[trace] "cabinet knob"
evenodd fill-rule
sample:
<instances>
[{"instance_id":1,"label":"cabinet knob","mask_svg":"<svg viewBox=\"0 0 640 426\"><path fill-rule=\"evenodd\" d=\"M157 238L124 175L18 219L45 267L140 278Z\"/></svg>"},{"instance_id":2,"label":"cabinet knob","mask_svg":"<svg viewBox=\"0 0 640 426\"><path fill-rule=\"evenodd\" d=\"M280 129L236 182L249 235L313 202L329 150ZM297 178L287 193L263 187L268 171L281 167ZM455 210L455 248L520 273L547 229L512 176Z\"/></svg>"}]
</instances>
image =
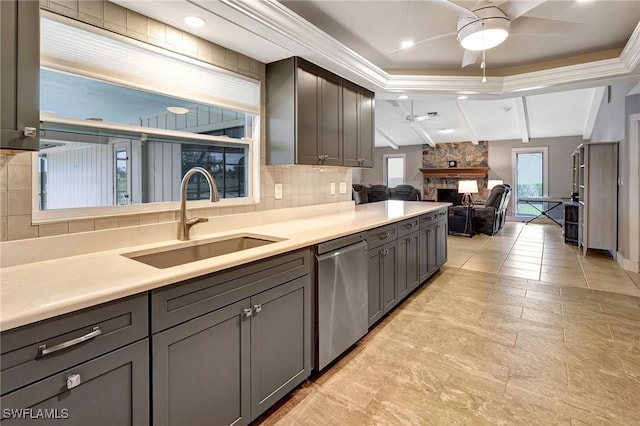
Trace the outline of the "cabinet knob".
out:
<instances>
[{"instance_id":1,"label":"cabinet knob","mask_svg":"<svg viewBox=\"0 0 640 426\"><path fill-rule=\"evenodd\" d=\"M262 308L261 304L255 304L253 310L257 313L261 312Z\"/></svg>"},{"instance_id":2,"label":"cabinet knob","mask_svg":"<svg viewBox=\"0 0 640 426\"><path fill-rule=\"evenodd\" d=\"M37 129L34 127L25 127L23 133L25 137L36 137L37 135Z\"/></svg>"},{"instance_id":3,"label":"cabinet knob","mask_svg":"<svg viewBox=\"0 0 640 426\"><path fill-rule=\"evenodd\" d=\"M81 378L79 374L73 374L67 377L67 389L71 389L81 384Z\"/></svg>"},{"instance_id":4,"label":"cabinet knob","mask_svg":"<svg viewBox=\"0 0 640 426\"><path fill-rule=\"evenodd\" d=\"M254 311L250 308L244 308L243 311L243 315L246 317L251 317L253 312Z\"/></svg>"}]
</instances>

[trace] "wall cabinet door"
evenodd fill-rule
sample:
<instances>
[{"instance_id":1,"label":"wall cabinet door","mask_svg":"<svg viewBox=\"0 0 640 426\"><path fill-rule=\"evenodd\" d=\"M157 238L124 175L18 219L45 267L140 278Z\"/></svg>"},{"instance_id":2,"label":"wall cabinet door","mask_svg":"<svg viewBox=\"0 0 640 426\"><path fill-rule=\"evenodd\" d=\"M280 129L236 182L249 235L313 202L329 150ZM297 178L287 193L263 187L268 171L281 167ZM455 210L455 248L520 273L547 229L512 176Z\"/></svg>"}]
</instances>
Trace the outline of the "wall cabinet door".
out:
<instances>
[{"instance_id":1,"label":"wall cabinet door","mask_svg":"<svg viewBox=\"0 0 640 426\"><path fill-rule=\"evenodd\" d=\"M311 367L311 310L310 279L307 275L252 297L251 304L253 311L251 322L251 418L255 418L292 390L309 376Z\"/></svg>"},{"instance_id":2,"label":"wall cabinet door","mask_svg":"<svg viewBox=\"0 0 640 426\"><path fill-rule=\"evenodd\" d=\"M205 424L228 425L241 425L250 423L250 323L252 311L249 299L245 299L228 306L159 333L152 336L153 371L153 417L155 425L196 425Z\"/></svg>"},{"instance_id":3,"label":"wall cabinet door","mask_svg":"<svg viewBox=\"0 0 640 426\"><path fill-rule=\"evenodd\" d=\"M318 76L318 83L320 95L319 100L320 104L319 108L320 114L319 118L318 135L319 154L323 156L320 164L327 165L341 166L343 162L342 149L343 145L342 132L342 89L341 80L335 76L323 73Z\"/></svg>"},{"instance_id":4,"label":"wall cabinet door","mask_svg":"<svg viewBox=\"0 0 640 426\"><path fill-rule=\"evenodd\" d=\"M7 149L30 150L34 151L39 149L39 72L40 60L39 47L40 43L39 30L39 2L31 1L3 0L0 4L0 50L2 54L2 60L0 64L0 148Z\"/></svg>"},{"instance_id":5,"label":"wall cabinet door","mask_svg":"<svg viewBox=\"0 0 640 426\"><path fill-rule=\"evenodd\" d=\"M414 232L398 239L398 299L401 300L407 296L413 289L417 287L420 281L419 248L419 231Z\"/></svg>"},{"instance_id":6,"label":"wall cabinet door","mask_svg":"<svg viewBox=\"0 0 640 426\"><path fill-rule=\"evenodd\" d=\"M148 339L144 339L64 371L5 395L0 400L3 411L3 425L30 425L39 423L50 425L127 425L136 426L149 424L149 362ZM18 410L31 408L30 415L36 416L40 413L48 413L52 418L13 418L3 410Z\"/></svg>"},{"instance_id":7,"label":"wall cabinet door","mask_svg":"<svg viewBox=\"0 0 640 426\"><path fill-rule=\"evenodd\" d=\"M373 149L374 143L373 139L374 113L374 94L358 86L347 81L343 81L343 165L357 167L373 167Z\"/></svg>"},{"instance_id":8,"label":"wall cabinet door","mask_svg":"<svg viewBox=\"0 0 640 426\"><path fill-rule=\"evenodd\" d=\"M300 68L297 71L297 107L298 111L297 144L296 164L319 164L319 160L322 153L320 150L321 146L318 139L319 130L318 111L319 102L318 83L318 76L304 69Z\"/></svg>"}]
</instances>

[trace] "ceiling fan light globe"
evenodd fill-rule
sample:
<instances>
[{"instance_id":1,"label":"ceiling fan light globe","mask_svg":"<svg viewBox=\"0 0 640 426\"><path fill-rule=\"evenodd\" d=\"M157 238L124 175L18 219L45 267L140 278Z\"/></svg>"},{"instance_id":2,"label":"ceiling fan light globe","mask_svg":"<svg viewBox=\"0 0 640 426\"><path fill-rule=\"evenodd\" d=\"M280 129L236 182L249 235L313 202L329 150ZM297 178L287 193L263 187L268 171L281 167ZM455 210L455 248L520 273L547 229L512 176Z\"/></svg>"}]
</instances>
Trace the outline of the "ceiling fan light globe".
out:
<instances>
[{"instance_id":1,"label":"ceiling fan light globe","mask_svg":"<svg viewBox=\"0 0 640 426\"><path fill-rule=\"evenodd\" d=\"M509 34L508 30L501 28L487 28L474 31L472 27L467 33L468 26L459 32L459 40L463 48L473 51L478 51L487 50L497 46L506 40Z\"/></svg>"}]
</instances>

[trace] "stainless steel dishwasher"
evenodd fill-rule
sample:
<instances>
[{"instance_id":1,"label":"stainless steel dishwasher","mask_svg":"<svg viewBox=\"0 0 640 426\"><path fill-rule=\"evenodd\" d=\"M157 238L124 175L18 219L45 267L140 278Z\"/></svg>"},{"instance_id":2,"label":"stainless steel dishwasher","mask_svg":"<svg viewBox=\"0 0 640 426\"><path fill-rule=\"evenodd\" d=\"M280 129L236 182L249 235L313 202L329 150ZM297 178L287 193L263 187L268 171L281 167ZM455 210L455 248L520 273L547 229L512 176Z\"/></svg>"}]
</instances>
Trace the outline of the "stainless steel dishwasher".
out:
<instances>
[{"instance_id":1,"label":"stainless steel dishwasher","mask_svg":"<svg viewBox=\"0 0 640 426\"><path fill-rule=\"evenodd\" d=\"M365 239L365 233L360 233L322 243L317 246L318 281L317 285L318 291L318 366L320 371L367 333L368 329L368 284L367 245Z\"/></svg>"}]
</instances>

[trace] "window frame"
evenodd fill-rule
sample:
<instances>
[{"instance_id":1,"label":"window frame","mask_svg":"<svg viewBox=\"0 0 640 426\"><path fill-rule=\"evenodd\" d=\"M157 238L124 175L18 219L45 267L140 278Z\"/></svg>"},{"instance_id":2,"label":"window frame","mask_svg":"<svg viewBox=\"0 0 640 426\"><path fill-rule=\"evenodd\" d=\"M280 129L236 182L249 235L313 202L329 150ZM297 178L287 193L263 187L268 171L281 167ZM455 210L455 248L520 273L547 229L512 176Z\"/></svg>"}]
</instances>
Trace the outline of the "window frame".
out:
<instances>
[{"instance_id":1,"label":"window frame","mask_svg":"<svg viewBox=\"0 0 640 426\"><path fill-rule=\"evenodd\" d=\"M383 180L384 184L388 186L388 158L401 158L403 162L403 167L402 184L406 184L406 154L402 153L396 154L383 154Z\"/></svg>"},{"instance_id":2,"label":"window frame","mask_svg":"<svg viewBox=\"0 0 640 426\"><path fill-rule=\"evenodd\" d=\"M513 187L513 197L511 198L513 203L513 216L517 218L530 218L530 215L518 215L518 196L517 187L518 183L517 172L517 154L522 153L531 153L542 152L542 168L543 166L542 177L543 180L542 185L543 198L548 196L549 175L548 158L548 146L539 146L533 147L512 148L512 165Z\"/></svg>"},{"instance_id":3,"label":"window frame","mask_svg":"<svg viewBox=\"0 0 640 426\"><path fill-rule=\"evenodd\" d=\"M127 133L152 133L158 135L165 135L172 138L181 137L186 144L190 141L204 141L226 145L244 146L247 151L247 161L245 165L247 172L247 180L246 185L247 197L221 198L219 202L214 204L206 200L189 201L189 209L208 208L214 209L259 204L261 192L260 149L261 133L260 124L262 120L262 82L257 79L221 68L205 62L115 33L41 10L41 17L49 19L122 42L138 48L142 48L159 55L248 81L256 85L256 90L260 99L257 108L258 112L240 111L252 117L250 137L239 139L169 130L145 128L102 122L88 123L84 120L51 116L41 110L41 122L52 123L63 126L72 126L76 125L96 129L123 130ZM168 212L179 210L180 201L167 202L91 207L40 210L40 197L39 152L33 152L32 157L32 224L44 224L69 220ZM110 75L106 76L97 75L90 72L80 72L76 69L70 70L67 66L52 64L50 60L39 64L43 67L54 69L142 90L148 89ZM212 104L206 100L185 96L192 101ZM234 109L228 105L216 104L214 106ZM162 92L162 88L156 87L153 91ZM180 93L170 95L180 97Z\"/></svg>"}]
</instances>

